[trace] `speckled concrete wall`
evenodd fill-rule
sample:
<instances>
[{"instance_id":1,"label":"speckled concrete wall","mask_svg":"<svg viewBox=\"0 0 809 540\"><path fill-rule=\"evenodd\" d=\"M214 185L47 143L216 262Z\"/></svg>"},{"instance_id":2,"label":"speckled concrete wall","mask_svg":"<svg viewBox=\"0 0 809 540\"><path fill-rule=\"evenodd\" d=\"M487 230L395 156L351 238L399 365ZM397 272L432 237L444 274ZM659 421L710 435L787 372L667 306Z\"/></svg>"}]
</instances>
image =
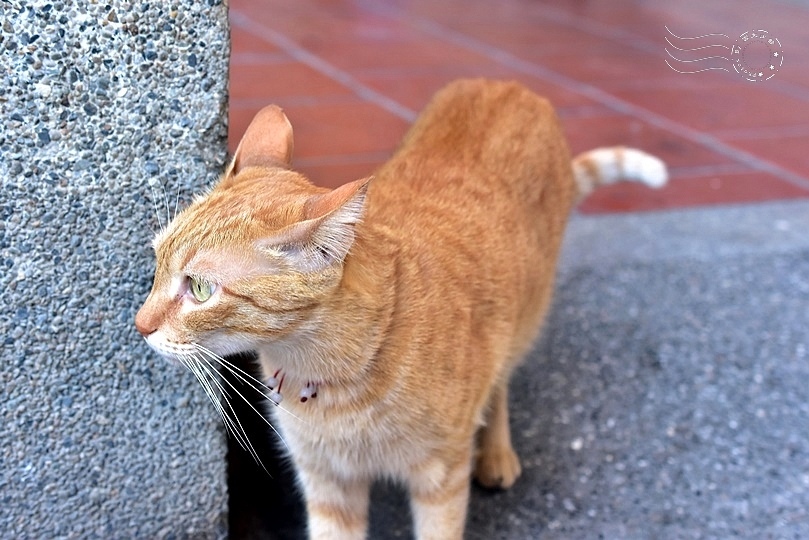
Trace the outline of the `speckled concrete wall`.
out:
<instances>
[{"instance_id":1,"label":"speckled concrete wall","mask_svg":"<svg viewBox=\"0 0 809 540\"><path fill-rule=\"evenodd\" d=\"M219 0L125 1L0 1L0 351L0 538L93 538L220 537L226 535L227 509L224 432L193 377L151 354L133 327L134 314L149 290L154 263L149 240L175 206L215 179L225 158L228 35L226 2Z\"/></svg>"}]
</instances>

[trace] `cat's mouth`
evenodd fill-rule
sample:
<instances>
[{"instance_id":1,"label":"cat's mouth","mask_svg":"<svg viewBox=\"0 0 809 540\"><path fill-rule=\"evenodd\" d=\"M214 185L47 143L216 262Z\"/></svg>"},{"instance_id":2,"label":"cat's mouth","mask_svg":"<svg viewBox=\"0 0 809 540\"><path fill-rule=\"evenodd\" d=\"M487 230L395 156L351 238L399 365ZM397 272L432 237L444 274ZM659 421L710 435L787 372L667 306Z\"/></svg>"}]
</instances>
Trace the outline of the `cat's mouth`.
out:
<instances>
[{"instance_id":1,"label":"cat's mouth","mask_svg":"<svg viewBox=\"0 0 809 540\"><path fill-rule=\"evenodd\" d=\"M163 358L175 364L184 364L187 360L192 359L203 352L193 344L185 344L172 342L166 339L161 339L160 331L156 331L148 336L143 337L152 350L156 352Z\"/></svg>"},{"instance_id":2,"label":"cat's mouth","mask_svg":"<svg viewBox=\"0 0 809 540\"><path fill-rule=\"evenodd\" d=\"M148 345L156 352L166 359L182 362L186 360L204 358L219 360L226 356L255 351L255 345L251 340L237 336L222 334L218 332L212 335L206 335L206 339L199 341L178 341L171 339L163 330L159 329L144 337Z\"/></svg>"}]
</instances>

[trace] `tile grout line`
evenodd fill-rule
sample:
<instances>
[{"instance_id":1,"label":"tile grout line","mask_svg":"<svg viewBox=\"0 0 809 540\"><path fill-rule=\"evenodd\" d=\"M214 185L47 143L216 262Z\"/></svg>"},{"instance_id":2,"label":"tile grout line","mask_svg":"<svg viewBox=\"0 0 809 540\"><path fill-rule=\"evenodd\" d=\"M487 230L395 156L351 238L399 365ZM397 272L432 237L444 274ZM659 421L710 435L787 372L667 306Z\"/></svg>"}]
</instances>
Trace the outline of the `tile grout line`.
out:
<instances>
[{"instance_id":1,"label":"tile grout line","mask_svg":"<svg viewBox=\"0 0 809 540\"><path fill-rule=\"evenodd\" d=\"M433 21L362 2L369 9L389 18L406 19L419 29L444 41L448 41L488 58L506 67L539 78L590 98L613 111L636 118L656 127L669 131L752 169L770 174L803 189L809 189L809 179L797 174L769 161L724 143L715 137L698 131L614 96L604 91L528 61L523 60L502 49L441 25ZM255 22L239 11L232 10L230 14L231 23L280 48L293 59L302 63L348 88L357 96L380 107L403 120L410 122L415 120L417 113L362 83L346 72L304 49L282 34Z\"/></svg>"},{"instance_id":2,"label":"tile grout line","mask_svg":"<svg viewBox=\"0 0 809 540\"><path fill-rule=\"evenodd\" d=\"M758 172L745 165L735 164L716 164L712 165L685 166L673 167L669 167L670 180L694 178L717 175L728 176L743 175Z\"/></svg>"},{"instance_id":3,"label":"tile grout line","mask_svg":"<svg viewBox=\"0 0 809 540\"><path fill-rule=\"evenodd\" d=\"M554 23L568 26L589 34L607 39L616 43L649 53L658 53L663 44L659 46L645 37L638 37L626 31L603 22L595 20L585 20L573 17L563 10L546 5L538 12L539 16ZM804 101L809 101L805 87L775 78L770 84L777 93Z\"/></svg>"},{"instance_id":4,"label":"tile grout line","mask_svg":"<svg viewBox=\"0 0 809 540\"><path fill-rule=\"evenodd\" d=\"M383 162L390 158L390 152L365 152L367 153L334 155L317 156L313 157L296 159L295 166L307 167L316 166L350 165Z\"/></svg>"},{"instance_id":5,"label":"tile grout line","mask_svg":"<svg viewBox=\"0 0 809 540\"><path fill-rule=\"evenodd\" d=\"M571 16L568 12L544 4L541 10L535 11L538 16L555 24L571 27L593 36L603 38L616 43L649 53L659 53L663 45L658 46L644 37L638 37L624 30L596 20L579 19Z\"/></svg>"},{"instance_id":6,"label":"tile grout line","mask_svg":"<svg viewBox=\"0 0 809 540\"><path fill-rule=\"evenodd\" d=\"M753 154L724 143L715 137L698 131L631 103L616 97L593 86L576 80L539 65L521 59L510 53L464 34L445 27L435 22L418 17L403 15L416 27L433 36L478 53L515 70L539 78L590 98L615 111L636 118L656 127L666 130L753 169L770 174L803 189L809 190L809 179ZM391 10L385 10L390 17Z\"/></svg>"},{"instance_id":7,"label":"tile grout line","mask_svg":"<svg viewBox=\"0 0 809 540\"><path fill-rule=\"evenodd\" d=\"M237 10L231 10L229 17L232 24L279 48L296 60L308 66L323 75L341 84L355 93L358 97L379 107L399 118L408 122L413 122L417 116L417 113L360 82L349 74L306 50L295 43L284 35L256 22Z\"/></svg>"},{"instance_id":8,"label":"tile grout line","mask_svg":"<svg viewBox=\"0 0 809 540\"><path fill-rule=\"evenodd\" d=\"M718 137L723 139L735 141L763 139L779 139L797 137L805 137L809 136L809 125L805 124L800 125L778 126L763 128L744 128L715 131L714 134Z\"/></svg>"},{"instance_id":9,"label":"tile grout line","mask_svg":"<svg viewBox=\"0 0 809 540\"><path fill-rule=\"evenodd\" d=\"M292 63L293 59L286 53L249 52L248 52L232 52L230 58L230 64L238 66L250 66L259 64L270 65L278 65L286 63Z\"/></svg>"},{"instance_id":10,"label":"tile grout line","mask_svg":"<svg viewBox=\"0 0 809 540\"><path fill-rule=\"evenodd\" d=\"M311 107L317 105L336 105L356 103L356 96L350 93L343 94L328 94L319 96L315 95L300 95L288 97L279 95L276 99L285 106L292 107ZM232 98L229 105L231 109L235 110L242 109L259 109L267 104L267 98L261 97L253 98Z\"/></svg>"},{"instance_id":11,"label":"tile grout line","mask_svg":"<svg viewBox=\"0 0 809 540\"><path fill-rule=\"evenodd\" d=\"M381 7L366 0L361 2L365 8L387 17L402 20L407 20L415 27L432 36L485 56L498 63L522 73L534 76L590 98L616 112L630 116L662 129L666 130L748 167L761 172L766 172L799 188L809 190L809 179L753 154L724 143L715 137L698 131L653 112L614 96L589 84L583 83L537 64L523 60L504 50L458 31L451 29L431 20L411 15L394 8Z\"/></svg>"}]
</instances>

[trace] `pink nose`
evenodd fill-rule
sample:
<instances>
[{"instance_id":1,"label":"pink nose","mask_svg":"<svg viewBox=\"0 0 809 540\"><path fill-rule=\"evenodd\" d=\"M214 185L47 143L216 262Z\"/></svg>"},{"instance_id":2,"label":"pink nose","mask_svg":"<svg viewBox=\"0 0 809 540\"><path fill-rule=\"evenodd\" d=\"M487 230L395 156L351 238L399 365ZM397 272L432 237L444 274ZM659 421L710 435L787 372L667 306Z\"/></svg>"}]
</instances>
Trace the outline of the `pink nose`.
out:
<instances>
[{"instance_id":1,"label":"pink nose","mask_svg":"<svg viewBox=\"0 0 809 540\"><path fill-rule=\"evenodd\" d=\"M157 325L154 318L142 307L137 314L135 318L135 327L142 336L147 337L157 330Z\"/></svg>"}]
</instances>

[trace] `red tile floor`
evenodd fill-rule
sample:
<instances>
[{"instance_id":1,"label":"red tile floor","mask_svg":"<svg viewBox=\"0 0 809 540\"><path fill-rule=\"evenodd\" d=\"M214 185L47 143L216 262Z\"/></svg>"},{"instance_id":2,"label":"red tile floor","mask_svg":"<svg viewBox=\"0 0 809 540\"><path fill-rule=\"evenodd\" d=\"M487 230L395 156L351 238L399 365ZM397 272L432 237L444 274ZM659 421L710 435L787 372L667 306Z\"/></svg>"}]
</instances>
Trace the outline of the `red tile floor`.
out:
<instances>
[{"instance_id":1,"label":"red tile floor","mask_svg":"<svg viewBox=\"0 0 809 540\"><path fill-rule=\"evenodd\" d=\"M809 197L809 8L809 3L792 0L690 0L671 2L647 0L294 0L230 0L232 43L230 82L230 148L232 152L254 113L265 104L276 103L284 107L295 128L295 166L320 185L334 186L369 174L388 157L412 120L436 90L457 77L481 76L519 80L556 104L573 152L616 143L640 148L659 156L670 166L671 183L661 191L623 183L602 189L579 207L585 213L623 212ZM770 80L746 81L733 68L731 63L766 70L781 54L782 63ZM743 32L767 30L744 42ZM698 73L678 73L665 63L666 58L679 70ZM743 44L743 57L730 47ZM670 59L666 49L681 61Z\"/></svg>"}]
</instances>

